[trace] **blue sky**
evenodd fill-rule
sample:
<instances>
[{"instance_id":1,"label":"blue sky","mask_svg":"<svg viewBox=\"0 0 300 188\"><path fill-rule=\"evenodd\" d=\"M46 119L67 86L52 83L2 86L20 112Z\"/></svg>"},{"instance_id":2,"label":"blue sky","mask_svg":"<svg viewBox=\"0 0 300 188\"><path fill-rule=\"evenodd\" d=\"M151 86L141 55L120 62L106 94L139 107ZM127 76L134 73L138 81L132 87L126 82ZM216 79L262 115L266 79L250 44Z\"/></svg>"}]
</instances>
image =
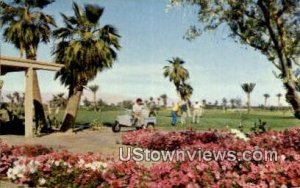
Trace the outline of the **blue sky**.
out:
<instances>
[{"instance_id":1,"label":"blue sky","mask_svg":"<svg viewBox=\"0 0 300 188\"><path fill-rule=\"evenodd\" d=\"M174 8L166 13L167 0L153 0L149 1L143 0L78 0L77 2L82 5L87 3L98 4L106 8L101 21L101 25L109 23L116 26L121 36L121 41L122 48L119 54L118 60L112 69L101 72L91 84L97 84L101 87L98 95L106 100L114 102L123 98L133 99L137 97L149 98L150 96L157 97L165 92L170 98L176 99L174 87L169 81L162 76L162 67L167 64L166 60L179 56L186 61L186 67L190 72L190 83L194 88L193 100L199 100L206 99L212 102L220 100L224 97L229 99L239 97L245 102L245 96L240 86L243 82L252 82L257 83L252 99L254 104L263 104L263 93L271 94L270 104L277 104L276 93L284 93L281 81L275 78L272 72L275 68L258 52L240 45L226 38L226 29L215 32L206 33L194 41L190 42L184 40L183 36L189 25L196 22L196 15L193 9ZM59 80L53 81L54 73L43 71L39 72L40 87L44 95L49 97L51 93L56 93L67 90L59 84ZM59 13L63 11L67 16L73 14L71 6L72 1L66 1L58 0L44 10L55 17L60 27L62 23ZM7 92L16 90L24 91L24 73L11 73L4 76L5 84L3 89ZM46 45L40 45L38 52L38 60L52 61L51 52L54 41ZM1 55L18 56L17 50L11 45L3 42L1 37ZM86 91L85 96L90 98L90 93Z\"/></svg>"}]
</instances>

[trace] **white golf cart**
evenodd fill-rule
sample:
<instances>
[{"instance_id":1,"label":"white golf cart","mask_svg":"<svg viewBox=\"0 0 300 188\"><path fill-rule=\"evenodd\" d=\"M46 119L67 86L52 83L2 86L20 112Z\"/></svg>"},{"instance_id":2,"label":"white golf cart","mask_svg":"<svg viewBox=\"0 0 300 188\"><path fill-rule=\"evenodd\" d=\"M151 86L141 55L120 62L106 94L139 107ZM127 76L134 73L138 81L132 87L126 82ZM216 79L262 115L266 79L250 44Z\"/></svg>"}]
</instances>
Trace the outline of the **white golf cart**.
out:
<instances>
[{"instance_id":1,"label":"white golf cart","mask_svg":"<svg viewBox=\"0 0 300 188\"><path fill-rule=\"evenodd\" d=\"M112 127L112 131L115 132L120 132L122 126L123 127L135 127L138 131L138 129L154 127L156 123L156 117L149 117L149 110L144 109L142 112L143 119L142 122L139 122L134 119L132 115L132 111L130 110L125 110L125 114L121 115L118 115L114 125Z\"/></svg>"}]
</instances>

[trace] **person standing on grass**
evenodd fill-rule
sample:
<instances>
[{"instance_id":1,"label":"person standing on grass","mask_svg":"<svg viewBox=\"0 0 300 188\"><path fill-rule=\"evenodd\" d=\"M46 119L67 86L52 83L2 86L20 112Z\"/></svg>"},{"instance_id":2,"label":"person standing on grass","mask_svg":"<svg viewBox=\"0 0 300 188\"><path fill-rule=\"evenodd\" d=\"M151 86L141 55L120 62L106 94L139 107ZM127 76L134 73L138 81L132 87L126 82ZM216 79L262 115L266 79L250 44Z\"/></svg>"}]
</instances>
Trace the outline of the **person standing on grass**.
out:
<instances>
[{"instance_id":1,"label":"person standing on grass","mask_svg":"<svg viewBox=\"0 0 300 188\"><path fill-rule=\"evenodd\" d=\"M193 118L192 123L197 123L197 125L200 121L200 117L202 116L202 112L203 112L201 104L197 101L196 101L193 107Z\"/></svg>"},{"instance_id":2,"label":"person standing on grass","mask_svg":"<svg viewBox=\"0 0 300 188\"><path fill-rule=\"evenodd\" d=\"M177 122L177 114L179 110L179 105L176 101L175 103L172 103L172 107L171 116L172 117L171 124L173 126L175 126Z\"/></svg>"},{"instance_id":3,"label":"person standing on grass","mask_svg":"<svg viewBox=\"0 0 300 188\"><path fill-rule=\"evenodd\" d=\"M186 105L188 105L184 100L181 104L180 108L181 112L181 123L182 125L186 124L187 120L188 112L188 106Z\"/></svg>"}]
</instances>

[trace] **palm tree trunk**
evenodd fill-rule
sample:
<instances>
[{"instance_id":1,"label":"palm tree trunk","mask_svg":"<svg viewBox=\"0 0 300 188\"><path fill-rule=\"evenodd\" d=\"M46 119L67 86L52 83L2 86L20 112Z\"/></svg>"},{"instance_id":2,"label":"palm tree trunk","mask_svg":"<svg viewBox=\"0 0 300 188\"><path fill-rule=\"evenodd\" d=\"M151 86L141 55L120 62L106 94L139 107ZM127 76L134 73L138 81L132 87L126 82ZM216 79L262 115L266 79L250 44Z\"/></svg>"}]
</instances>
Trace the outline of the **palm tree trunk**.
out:
<instances>
[{"instance_id":1,"label":"palm tree trunk","mask_svg":"<svg viewBox=\"0 0 300 188\"><path fill-rule=\"evenodd\" d=\"M62 125L60 129L62 132L66 132L68 130L72 127L74 127L75 122L78 110L78 107L80 103L81 95L82 97L83 87L82 87L75 91L74 91L73 95L70 96L68 100L65 114L64 119Z\"/></svg>"},{"instance_id":2,"label":"palm tree trunk","mask_svg":"<svg viewBox=\"0 0 300 188\"><path fill-rule=\"evenodd\" d=\"M267 108L267 98L265 98L265 108Z\"/></svg>"},{"instance_id":3,"label":"palm tree trunk","mask_svg":"<svg viewBox=\"0 0 300 188\"><path fill-rule=\"evenodd\" d=\"M98 110L97 109L96 98L96 92L92 93L94 94L94 111Z\"/></svg>"},{"instance_id":4,"label":"palm tree trunk","mask_svg":"<svg viewBox=\"0 0 300 188\"><path fill-rule=\"evenodd\" d=\"M248 93L247 96L247 101L248 113L250 113L250 101L251 103L250 93Z\"/></svg>"}]
</instances>

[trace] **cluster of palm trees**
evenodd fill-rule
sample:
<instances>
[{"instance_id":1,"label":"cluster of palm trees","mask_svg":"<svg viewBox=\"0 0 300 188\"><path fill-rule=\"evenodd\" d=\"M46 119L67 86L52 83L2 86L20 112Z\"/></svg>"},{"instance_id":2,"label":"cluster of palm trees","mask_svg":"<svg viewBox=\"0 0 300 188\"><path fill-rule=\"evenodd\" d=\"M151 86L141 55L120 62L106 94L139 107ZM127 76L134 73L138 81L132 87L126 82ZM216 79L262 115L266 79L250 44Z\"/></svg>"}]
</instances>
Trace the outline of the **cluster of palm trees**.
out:
<instances>
[{"instance_id":1,"label":"cluster of palm trees","mask_svg":"<svg viewBox=\"0 0 300 188\"><path fill-rule=\"evenodd\" d=\"M169 78L169 80L171 83L172 81L175 86L177 92L180 97L180 99L184 101L188 101L191 97L193 93L193 89L191 85L188 83L187 82L189 78L189 74L188 70L184 67L183 66L185 63L185 61L178 57L175 57L170 60L168 60L169 64L171 64L163 67L164 72L163 73L164 77Z\"/></svg>"},{"instance_id":2,"label":"cluster of palm trees","mask_svg":"<svg viewBox=\"0 0 300 188\"><path fill-rule=\"evenodd\" d=\"M266 93L263 95L264 99L264 106L267 107L268 105L268 99L271 97L270 94ZM282 106L281 105L281 99L282 95L283 94L280 93L276 94L276 95L278 103L278 107Z\"/></svg>"},{"instance_id":3,"label":"cluster of palm trees","mask_svg":"<svg viewBox=\"0 0 300 188\"><path fill-rule=\"evenodd\" d=\"M7 94L6 97L9 101L10 107L12 110L15 107L22 107L24 104L25 95L24 93L14 92L13 93Z\"/></svg>"},{"instance_id":4,"label":"cluster of palm trees","mask_svg":"<svg viewBox=\"0 0 300 188\"><path fill-rule=\"evenodd\" d=\"M65 66L55 76L60 79L61 83L68 87L69 91L65 116L61 128L64 132L74 125L75 120L77 113L79 104L83 90L88 83L95 78L98 72L111 67L117 58L117 52L120 48L119 40L120 36L116 28L110 25L100 26L100 19L104 12L104 8L94 5L89 4L84 7L80 7L77 3L73 2L73 9L74 15L68 16L61 13L63 20L64 26L58 28L54 19L51 15L43 13L42 9L54 2L54 0L41 0L37 1L27 0L15 0L10 3L6 3L1 1L0 6L1 15L0 16L0 26L3 30L3 37L5 41L14 45L19 51L21 57L25 56L28 59L36 59L38 46L41 42L48 43L52 37L56 44L53 51L55 61Z\"/></svg>"},{"instance_id":5,"label":"cluster of palm trees","mask_svg":"<svg viewBox=\"0 0 300 188\"><path fill-rule=\"evenodd\" d=\"M145 100L145 103L148 105L154 104L158 106L168 107L167 106L168 96L165 94L161 94L160 96L156 98L156 102L153 97L149 97L149 100Z\"/></svg>"}]
</instances>

